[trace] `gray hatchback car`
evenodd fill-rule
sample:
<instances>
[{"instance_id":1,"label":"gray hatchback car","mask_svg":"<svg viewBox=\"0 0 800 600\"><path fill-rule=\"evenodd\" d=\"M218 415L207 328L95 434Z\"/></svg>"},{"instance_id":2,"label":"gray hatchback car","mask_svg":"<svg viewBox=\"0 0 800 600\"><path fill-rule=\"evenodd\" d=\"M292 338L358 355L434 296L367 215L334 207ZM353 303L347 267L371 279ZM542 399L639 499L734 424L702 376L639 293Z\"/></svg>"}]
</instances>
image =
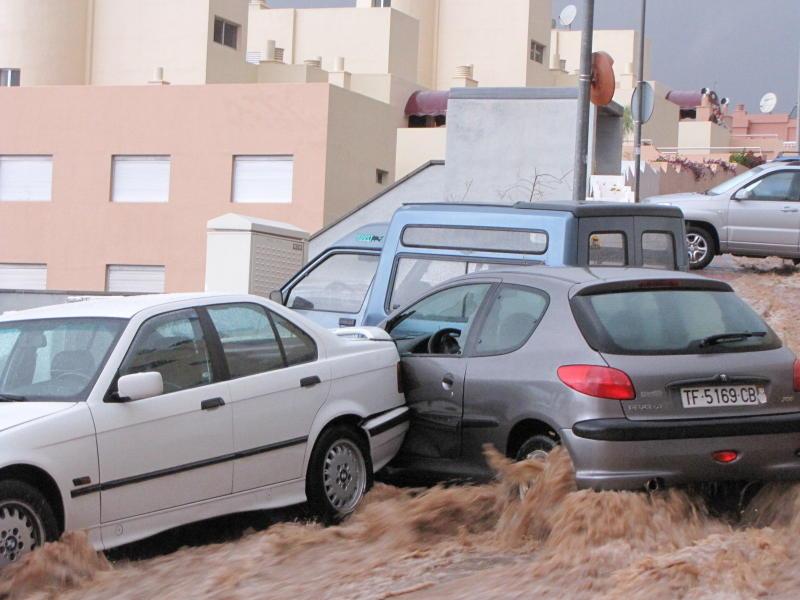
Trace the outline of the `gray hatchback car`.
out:
<instances>
[{"instance_id":1,"label":"gray hatchback car","mask_svg":"<svg viewBox=\"0 0 800 600\"><path fill-rule=\"evenodd\" d=\"M539 455L563 443L574 462L578 486L602 489L633 489L699 481L765 480L800 477L800 370L793 354L767 325L726 283L685 273L619 268L532 267L518 270L472 274L446 282L408 306L393 313L384 324L401 351L405 391L413 422L395 468L444 477L483 478L490 474L482 453L487 442L516 459Z\"/></svg>"}]
</instances>

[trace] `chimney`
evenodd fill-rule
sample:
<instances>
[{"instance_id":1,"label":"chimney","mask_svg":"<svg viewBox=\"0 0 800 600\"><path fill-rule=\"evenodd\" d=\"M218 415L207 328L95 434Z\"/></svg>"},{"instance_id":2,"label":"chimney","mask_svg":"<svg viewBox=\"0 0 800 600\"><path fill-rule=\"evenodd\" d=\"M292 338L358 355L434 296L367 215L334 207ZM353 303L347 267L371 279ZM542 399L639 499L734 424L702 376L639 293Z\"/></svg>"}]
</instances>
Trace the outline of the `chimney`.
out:
<instances>
[{"instance_id":1,"label":"chimney","mask_svg":"<svg viewBox=\"0 0 800 600\"><path fill-rule=\"evenodd\" d=\"M345 70L345 58L340 56L336 58L335 65L335 69L333 69L337 72L344 72Z\"/></svg>"},{"instance_id":2,"label":"chimney","mask_svg":"<svg viewBox=\"0 0 800 600\"><path fill-rule=\"evenodd\" d=\"M477 87L479 82L473 79L473 64L468 65L461 65L456 67L455 77L453 79L452 87Z\"/></svg>"},{"instance_id":3,"label":"chimney","mask_svg":"<svg viewBox=\"0 0 800 600\"><path fill-rule=\"evenodd\" d=\"M168 81L164 80L164 68L161 66L159 66L154 68L152 79L147 83L155 85L169 85Z\"/></svg>"},{"instance_id":4,"label":"chimney","mask_svg":"<svg viewBox=\"0 0 800 600\"><path fill-rule=\"evenodd\" d=\"M278 62L283 63L284 61L284 49L280 47L275 47L274 52L274 58L275 62Z\"/></svg>"},{"instance_id":5,"label":"chimney","mask_svg":"<svg viewBox=\"0 0 800 600\"><path fill-rule=\"evenodd\" d=\"M265 60L270 61L275 61L275 52L276 44L275 40L268 39L266 43L266 49Z\"/></svg>"},{"instance_id":6,"label":"chimney","mask_svg":"<svg viewBox=\"0 0 800 600\"><path fill-rule=\"evenodd\" d=\"M335 61L335 70L329 74L328 80L330 84L339 86L345 89L350 89L351 79L351 73L345 71L345 57L337 57Z\"/></svg>"},{"instance_id":7,"label":"chimney","mask_svg":"<svg viewBox=\"0 0 800 600\"><path fill-rule=\"evenodd\" d=\"M321 56L317 56L316 58L310 59L306 59L304 62L305 65L311 68L314 68L321 69L321 66L322 60Z\"/></svg>"}]
</instances>

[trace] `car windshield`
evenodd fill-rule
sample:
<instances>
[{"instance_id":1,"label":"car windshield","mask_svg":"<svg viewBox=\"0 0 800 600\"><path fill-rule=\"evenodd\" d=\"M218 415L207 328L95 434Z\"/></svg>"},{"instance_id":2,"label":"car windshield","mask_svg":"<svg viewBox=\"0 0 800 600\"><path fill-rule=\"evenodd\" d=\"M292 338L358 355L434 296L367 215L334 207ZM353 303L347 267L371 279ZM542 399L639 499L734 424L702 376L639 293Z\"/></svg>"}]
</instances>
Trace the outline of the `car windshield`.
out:
<instances>
[{"instance_id":1,"label":"car windshield","mask_svg":"<svg viewBox=\"0 0 800 600\"><path fill-rule=\"evenodd\" d=\"M746 171L711 188L706 190L705 194L710 195L718 195L726 193L736 188L745 183L766 169L765 164Z\"/></svg>"},{"instance_id":2,"label":"car windshield","mask_svg":"<svg viewBox=\"0 0 800 600\"><path fill-rule=\"evenodd\" d=\"M0 323L0 401L84 401L125 325L126 320L106 318L59 318L51 319L13 321Z\"/></svg>"},{"instance_id":3,"label":"car windshield","mask_svg":"<svg viewBox=\"0 0 800 600\"><path fill-rule=\"evenodd\" d=\"M780 347L780 340L755 312L732 292L712 290L633 290L575 297L572 302L577 322L588 343L598 351L613 354L642 355L678 354L697 354L767 350Z\"/></svg>"}]
</instances>

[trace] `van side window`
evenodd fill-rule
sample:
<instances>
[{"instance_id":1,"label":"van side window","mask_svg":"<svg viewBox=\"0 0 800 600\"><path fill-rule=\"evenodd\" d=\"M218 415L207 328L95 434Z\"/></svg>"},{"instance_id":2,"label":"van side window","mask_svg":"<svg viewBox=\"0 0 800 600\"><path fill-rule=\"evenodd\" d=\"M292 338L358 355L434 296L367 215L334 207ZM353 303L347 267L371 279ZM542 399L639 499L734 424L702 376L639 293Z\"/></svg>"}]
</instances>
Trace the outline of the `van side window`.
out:
<instances>
[{"instance_id":1,"label":"van side window","mask_svg":"<svg viewBox=\"0 0 800 600\"><path fill-rule=\"evenodd\" d=\"M642 234L642 267L674 270L676 266L674 236L669 232L646 232Z\"/></svg>"},{"instance_id":2,"label":"van side window","mask_svg":"<svg viewBox=\"0 0 800 600\"><path fill-rule=\"evenodd\" d=\"M589 266L624 266L628 264L627 249L627 241L625 233L621 232L593 232L589 237L589 258L588 262Z\"/></svg>"},{"instance_id":3,"label":"van side window","mask_svg":"<svg viewBox=\"0 0 800 600\"><path fill-rule=\"evenodd\" d=\"M307 273L291 290L288 297L287 306L294 309L356 314L360 311L376 271L380 256L374 254L338 253L330 256Z\"/></svg>"}]
</instances>

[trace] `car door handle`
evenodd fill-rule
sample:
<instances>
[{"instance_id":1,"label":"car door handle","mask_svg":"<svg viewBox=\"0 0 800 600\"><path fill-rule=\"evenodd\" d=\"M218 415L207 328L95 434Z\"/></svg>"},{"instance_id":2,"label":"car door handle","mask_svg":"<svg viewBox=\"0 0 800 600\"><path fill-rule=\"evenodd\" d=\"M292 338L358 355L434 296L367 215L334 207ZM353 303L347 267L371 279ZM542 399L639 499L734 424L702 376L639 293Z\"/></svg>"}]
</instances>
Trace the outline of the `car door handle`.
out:
<instances>
[{"instance_id":1,"label":"car door handle","mask_svg":"<svg viewBox=\"0 0 800 600\"><path fill-rule=\"evenodd\" d=\"M321 383L320 377L315 375L316 376L312 376L306 377L301 379L300 384L301 387L311 387L317 385Z\"/></svg>"},{"instance_id":2,"label":"car door handle","mask_svg":"<svg viewBox=\"0 0 800 600\"><path fill-rule=\"evenodd\" d=\"M225 405L225 401L222 398L218 397L216 398L208 399L201 402L201 410L212 410L221 407Z\"/></svg>"},{"instance_id":3,"label":"car door handle","mask_svg":"<svg viewBox=\"0 0 800 600\"><path fill-rule=\"evenodd\" d=\"M782 212L787 213L795 213L800 211L800 209L796 208L788 207L784 207L782 210Z\"/></svg>"},{"instance_id":4,"label":"car door handle","mask_svg":"<svg viewBox=\"0 0 800 600\"><path fill-rule=\"evenodd\" d=\"M450 373L444 375L442 381L442 387L446 390L450 390L453 386L455 382L454 377Z\"/></svg>"}]
</instances>

